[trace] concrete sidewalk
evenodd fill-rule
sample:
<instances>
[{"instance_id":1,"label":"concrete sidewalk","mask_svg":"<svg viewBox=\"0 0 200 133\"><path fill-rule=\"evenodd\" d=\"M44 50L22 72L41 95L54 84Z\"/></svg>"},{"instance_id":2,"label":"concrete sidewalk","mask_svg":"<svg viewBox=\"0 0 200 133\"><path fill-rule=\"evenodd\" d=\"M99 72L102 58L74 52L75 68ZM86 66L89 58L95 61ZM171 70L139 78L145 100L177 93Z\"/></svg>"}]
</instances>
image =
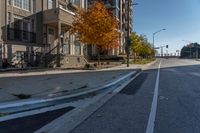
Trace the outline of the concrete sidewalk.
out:
<instances>
[{"instance_id":1,"label":"concrete sidewalk","mask_svg":"<svg viewBox=\"0 0 200 133\"><path fill-rule=\"evenodd\" d=\"M33 98L35 99L40 98L45 98L43 99L49 98L66 95L72 94L84 91L91 89L95 89L99 87L114 81L123 76L135 70L133 68L129 69L116 69L110 70L110 69L98 71L55 71L35 73L17 74L12 76L11 73L6 74L1 76L0 81L0 103L5 102L17 100L20 100L18 96L17 95L23 94L32 96L28 99Z\"/></svg>"},{"instance_id":2,"label":"concrete sidewalk","mask_svg":"<svg viewBox=\"0 0 200 133\"><path fill-rule=\"evenodd\" d=\"M137 69L143 68L143 67L148 65L131 65L128 69L125 64L115 67L98 70L56 70L33 72L29 72L23 73L15 72L1 73L0 76L0 103L18 100L20 100L19 95L23 94L26 96L30 96L29 100L30 99L32 98L36 99L43 98L45 99L59 96L68 95L81 92L92 89L95 89L99 87L114 81L123 76ZM154 62L150 63L151 64Z\"/></svg>"},{"instance_id":3,"label":"concrete sidewalk","mask_svg":"<svg viewBox=\"0 0 200 133\"><path fill-rule=\"evenodd\" d=\"M47 70L49 69L39 69L36 71L31 71L33 70L27 71L13 71L5 72L1 73L0 71L0 78L11 77L15 77L32 76L47 75L56 74L60 74L73 73L90 72L108 71L112 70L116 70L133 69L138 69L142 67L144 65L132 65L131 63L129 68L126 67L126 64L123 64L121 65L109 68L100 69L92 70L75 70L71 69L73 70L68 69L70 70L65 70L51 69Z\"/></svg>"}]
</instances>

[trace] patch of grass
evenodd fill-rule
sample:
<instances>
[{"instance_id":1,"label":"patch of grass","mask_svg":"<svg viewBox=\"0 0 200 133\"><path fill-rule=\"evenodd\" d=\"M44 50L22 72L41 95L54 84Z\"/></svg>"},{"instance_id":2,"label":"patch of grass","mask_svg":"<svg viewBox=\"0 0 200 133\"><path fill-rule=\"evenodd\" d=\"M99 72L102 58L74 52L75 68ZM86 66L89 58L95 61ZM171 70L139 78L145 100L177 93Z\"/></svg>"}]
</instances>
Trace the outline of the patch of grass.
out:
<instances>
[{"instance_id":1,"label":"patch of grass","mask_svg":"<svg viewBox=\"0 0 200 133\"><path fill-rule=\"evenodd\" d=\"M150 58L148 59L136 59L136 61L132 61L131 64L147 64L151 62L155 61L155 58Z\"/></svg>"},{"instance_id":2,"label":"patch of grass","mask_svg":"<svg viewBox=\"0 0 200 133\"><path fill-rule=\"evenodd\" d=\"M94 66L91 64L85 64L84 69L87 69L85 70L90 69L88 70L93 69L94 69Z\"/></svg>"},{"instance_id":3,"label":"patch of grass","mask_svg":"<svg viewBox=\"0 0 200 133\"><path fill-rule=\"evenodd\" d=\"M22 94L24 93L20 94L12 94L12 95L17 97L19 99L27 99L31 97L31 95L27 94Z\"/></svg>"}]
</instances>

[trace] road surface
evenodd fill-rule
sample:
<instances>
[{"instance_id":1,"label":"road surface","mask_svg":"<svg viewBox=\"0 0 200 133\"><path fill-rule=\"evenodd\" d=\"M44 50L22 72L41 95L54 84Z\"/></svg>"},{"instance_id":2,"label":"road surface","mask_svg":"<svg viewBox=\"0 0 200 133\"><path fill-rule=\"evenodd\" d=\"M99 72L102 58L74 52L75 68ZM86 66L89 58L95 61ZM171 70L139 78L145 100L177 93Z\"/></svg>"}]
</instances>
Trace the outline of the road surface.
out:
<instances>
[{"instance_id":1,"label":"road surface","mask_svg":"<svg viewBox=\"0 0 200 133\"><path fill-rule=\"evenodd\" d=\"M156 63L146 70L136 79L123 89L120 93L115 96L87 119L74 129L71 133L199 133L200 131L200 66L200 62L192 60L168 59L159 59Z\"/></svg>"}]
</instances>

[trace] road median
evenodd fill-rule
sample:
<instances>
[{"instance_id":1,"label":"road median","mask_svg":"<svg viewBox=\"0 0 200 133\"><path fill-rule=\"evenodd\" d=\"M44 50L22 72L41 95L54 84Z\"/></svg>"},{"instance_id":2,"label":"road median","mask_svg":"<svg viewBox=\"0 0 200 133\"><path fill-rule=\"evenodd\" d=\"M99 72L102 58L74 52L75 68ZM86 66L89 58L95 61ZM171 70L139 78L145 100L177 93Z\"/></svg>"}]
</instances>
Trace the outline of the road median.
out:
<instances>
[{"instance_id":1,"label":"road median","mask_svg":"<svg viewBox=\"0 0 200 133\"><path fill-rule=\"evenodd\" d=\"M116 88L125 82L129 80L142 70L138 69L136 70L135 70L112 81L97 88L88 90L82 92L69 95L62 96L50 98L31 99L18 101L7 102L0 104L0 112L8 115L11 114L13 115L13 119L15 115L14 114L15 112L20 113L24 111L37 109L40 108L49 106L53 106L56 104L60 104L68 102L70 102L86 98L95 96L106 91L111 90ZM2 116L5 118L1 118L2 120L6 120L6 116ZM9 118L11 118L10 116Z\"/></svg>"}]
</instances>

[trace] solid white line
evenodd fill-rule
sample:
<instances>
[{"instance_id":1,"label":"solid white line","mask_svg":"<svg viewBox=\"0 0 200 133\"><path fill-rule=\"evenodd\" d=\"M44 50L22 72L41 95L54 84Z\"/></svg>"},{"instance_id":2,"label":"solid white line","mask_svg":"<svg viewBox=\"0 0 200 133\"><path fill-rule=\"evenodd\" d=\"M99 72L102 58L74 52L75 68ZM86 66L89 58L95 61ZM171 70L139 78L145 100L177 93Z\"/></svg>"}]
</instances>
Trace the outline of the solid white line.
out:
<instances>
[{"instance_id":1,"label":"solid white line","mask_svg":"<svg viewBox=\"0 0 200 133\"><path fill-rule=\"evenodd\" d=\"M146 131L146 133L153 133L155 124L156 113L157 109L158 92L159 84L160 71L161 61L160 61L157 74L156 82L155 86L153 99L152 103L151 110L149 117L148 123Z\"/></svg>"}]
</instances>

